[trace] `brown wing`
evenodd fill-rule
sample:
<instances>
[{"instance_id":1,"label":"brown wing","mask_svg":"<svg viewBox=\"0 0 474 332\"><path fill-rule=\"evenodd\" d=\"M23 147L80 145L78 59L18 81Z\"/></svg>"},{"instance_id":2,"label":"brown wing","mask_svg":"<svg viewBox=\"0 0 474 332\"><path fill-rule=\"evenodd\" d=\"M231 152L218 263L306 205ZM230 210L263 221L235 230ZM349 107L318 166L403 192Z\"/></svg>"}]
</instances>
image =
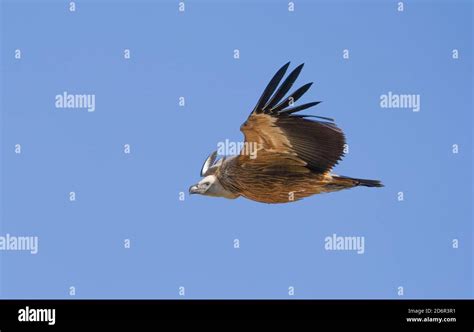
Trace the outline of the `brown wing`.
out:
<instances>
[{"instance_id":1,"label":"brown wing","mask_svg":"<svg viewBox=\"0 0 474 332\"><path fill-rule=\"evenodd\" d=\"M303 65L298 66L285 80L282 84L278 87L289 65L289 62L277 72L266 88L246 122L240 127L245 136L245 144L239 156L230 159L223 163L219 169L217 175L222 185L231 192L260 202L271 203L281 203L289 201L290 194L294 194L295 201L313 194L332 191L341 189L328 186L331 179L329 171L342 158L345 141L343 133L334 123L332 119L317 116L301 115L293 114L318 104L318 101L297 106L292 105L309 89L311 83L305 85L288 96L284 98L296 79ZM318 120L310 120L310 116Z\"/></svg>"},{"instance_id":2,"label":"brown wing","mask_svg":"<svg viewBox=\"0 0 474 332\"><path fill-rule=\"evenodd\" d=\"M332 119L317 116L301 115L293 114L318 104L320 102L314 102L292 107L294 103L308 90L312 83L307 84L293 92L288 97L283 98L291 88L301 70L303 65L298 66L285 80L279 88L278 86L288 67L289 62L277 72L268 85L246 122L240 127L245 136L245 148L241 152L240 163L255 162L266 163L268 168L272 168L277 159L286 154L291 155L304 162L306 167L314 173L326 173L342 158L345 141L343 132L334 124ZM243 157L249 154L249 148L253 148L256 143L258 149L255 161ZM258 155L261 150L265 150L265 158L259 158ZM270 158L268 152L275 153L275 158ZM321 119L311 121L310 117Z\"/></svg>"}]
</instances>

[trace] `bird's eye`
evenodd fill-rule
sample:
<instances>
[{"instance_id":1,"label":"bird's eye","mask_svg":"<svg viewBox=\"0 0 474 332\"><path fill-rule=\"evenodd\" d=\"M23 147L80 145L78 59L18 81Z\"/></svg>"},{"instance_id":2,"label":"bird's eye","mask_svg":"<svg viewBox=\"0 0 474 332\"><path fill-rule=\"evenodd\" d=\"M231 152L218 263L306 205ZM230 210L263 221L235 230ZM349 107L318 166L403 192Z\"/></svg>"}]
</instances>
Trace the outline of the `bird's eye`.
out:
<instances>
[{"instance_id":1,"label":"bird's eye","mask_svg":"<svg viewBox=\"0 0 474 332\"><path fill-rule=\"evenodd\" d=\"M205 182L204 184L205 186L209 186L211 184L209 182Z\"/></svg>"}]
</instances>

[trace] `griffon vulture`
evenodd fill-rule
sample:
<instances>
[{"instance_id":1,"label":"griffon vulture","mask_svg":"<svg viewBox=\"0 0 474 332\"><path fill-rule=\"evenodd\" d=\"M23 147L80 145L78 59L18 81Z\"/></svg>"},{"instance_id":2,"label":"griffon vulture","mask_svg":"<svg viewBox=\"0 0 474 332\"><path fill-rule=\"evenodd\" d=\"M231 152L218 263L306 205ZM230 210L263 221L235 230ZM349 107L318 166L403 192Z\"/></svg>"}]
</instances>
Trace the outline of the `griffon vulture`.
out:
<instances>
[{"instance_id":1,"label":"griffon vulture","mask_svg":"<svg viewBox=\"0 0 474 332\"><path fill-rule=\"evenodd\" d=\"M268 203L285 203L295 201L311 195L337 191L358 186L373 187L382 187L381 181L361 179L335 175L330 171L344 155L345 138L343 132L334 124L333 119L318 116L294 114L318 104L320 102L312 102L296 106L292 105L311 87L312 83L305 84L285 98L303 68L303 63L294 69L279 86L290 64L289 62L277 71L267 86L250 115L240 128L246 139L239 155L231 157L223 157L216 162L218 152L213 152L206 160L201 171L202 180L189 188L189 193L234 199L240 196L259 202ZM251 147L256 147L256 151L249 151Z\"/></svg>"}]
</instances>

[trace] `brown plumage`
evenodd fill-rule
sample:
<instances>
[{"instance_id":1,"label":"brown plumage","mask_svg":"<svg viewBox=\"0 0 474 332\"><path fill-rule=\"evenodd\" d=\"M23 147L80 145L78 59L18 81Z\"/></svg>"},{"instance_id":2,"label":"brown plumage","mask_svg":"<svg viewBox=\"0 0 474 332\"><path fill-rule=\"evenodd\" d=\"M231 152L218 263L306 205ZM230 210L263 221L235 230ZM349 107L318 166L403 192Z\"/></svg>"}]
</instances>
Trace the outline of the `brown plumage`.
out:
<instances>
[{"instance_id":1,"label":"brown plumage","mask_svg":"<svg viewBox=\"0 0 474 332\"><path fill-rule=\"evenodd\" d=\"M288 203L315 194L337 191L357 186L382 187L380 181L349 178L331 174L331 170L343 156L345 140L343 132L334 124L332 119L316 116L293 114L318 104L319 102L308 103L298 106L292 106L309 88L312 83L306 84L285 98L284 97L293 85L303 66L301 65L291 72L282 84L278 87L289 65L287 62L274 76L264 91L253 111L240 128L245 137L244 147L238 156L222 159L217 162L215 153L208 158L201 173L204 179L190 188L190 193L194 193L231 198L242 196L255 201L266 203Z\"/></svg>"}]
</instances>

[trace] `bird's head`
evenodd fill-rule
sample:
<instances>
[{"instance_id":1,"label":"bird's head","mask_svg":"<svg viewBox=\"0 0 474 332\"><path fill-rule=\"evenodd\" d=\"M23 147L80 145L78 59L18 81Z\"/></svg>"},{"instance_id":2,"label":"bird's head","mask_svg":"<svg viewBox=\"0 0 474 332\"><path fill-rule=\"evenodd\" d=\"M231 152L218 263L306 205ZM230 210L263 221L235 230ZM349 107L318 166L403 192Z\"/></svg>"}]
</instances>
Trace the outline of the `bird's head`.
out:
<instances>
[{"instance_id":1,"label":"bird's head","mask_svg":"<svg viewBox=\"0 0 474 332\"><path fill-rule=\"evenodd\" d=\"M212 196L213 194L213 187L215 184L217 179L215 175L207 175L196 184L189 187L189 194L198 194Z\"/></svg>"},{"instance_id":2,"label":"bird's head","mask_svg":"<svg viewBox=\"0 0 474 332\"><path fill-rule=\"evenodd\" d=\"M223 163L224 163L225 157L221 159L216 162L217 156L217 152L215 151L205 161L201 170L201 177L204 177L196 184L190 186L189 190L189 194L197 194L209 196L231 198L235 198L238 196L226 190L221 184L216 173Z\"/></svg>"},{"instance_id":3,"label":"bird's head","mask_svg":"<svg viewBox=\"0 0 474 332\"><path fill-rule=\"evenodd\" d=\"M203 177L197 184L193 185L189 188L189 194L196 194L207 195L212 196L214 191L214 187L218 181L216 176L214 174L218 167L215 163L217 158L217 151L213 151L215 152L211 153L204 163L202 167L200 175Z\"/></svg>"}]
</instances>

